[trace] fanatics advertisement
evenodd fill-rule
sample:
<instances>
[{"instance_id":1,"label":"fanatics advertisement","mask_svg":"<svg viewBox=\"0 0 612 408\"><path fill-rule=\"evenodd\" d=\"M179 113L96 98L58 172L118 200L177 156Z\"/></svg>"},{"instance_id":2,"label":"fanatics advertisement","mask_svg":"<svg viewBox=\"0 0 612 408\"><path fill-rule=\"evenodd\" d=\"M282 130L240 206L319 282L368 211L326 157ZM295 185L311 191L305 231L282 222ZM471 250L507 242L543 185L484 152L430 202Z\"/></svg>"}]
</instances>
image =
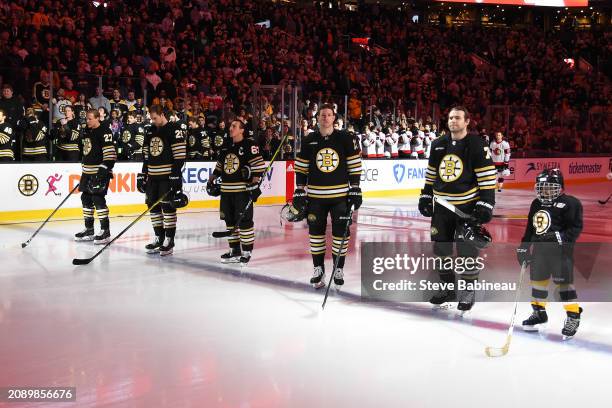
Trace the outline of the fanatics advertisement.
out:
<instances>
[{"instance_id":1,"label":"fanatics advertisement","mask_svg":"<svg viewBox=\"0 0 612 408\"><path fill-rule=\"evenodd\" d=\"M536 243L530 249L533 257L520 285L519 281L521 269L516 258L517 244L495 242L476 256L456 257L439 257L434 254L434 244L430 242L363 242L361 246L361 297L367 301L417 302L428 302L439 290L464 291L473 289L476 293L476 301L495 302L510 302L515 300L516 292L521 285L520 301L528 302L532 300L530 281L541 281L550 280L548 301L561 301L563 288L574 287L581 301L594 302L612 302L612 277L609 272L609 266L612 262L612 243L576 243L572 245L553 243ZM455 281L440 281L439 270L454 271Z\"/></svg>"},{"instance_id":2,"label":"fanatics advertisement","mask_svg":"<svg viewBox=\"0 0 612 408\"><path fill-rule=\"evenodd\" d=\"M51 209L55 208L80 180L81 168L80 163L53 163L37 164L10 164L1 166L3 176L0 180L0 190L5 194L0 204L0 220L3 212ZM139 193L136 188L136 177L142 168L142 163L116 163L113 172L114 178L110 181L107 199L109 206L120 205L144 204L144 194ZM183 169L183 190L189 196L190 202L210 201L219 199L209 197L206 191L206 184L215 167L215 162L188 162ZM265 175L261 188L263 197L285 197L285 163L278 162L273 165L269 172ZM78 191L65 203L64 208L81 208L80 195Z\"/></svg>"}]
</instances>

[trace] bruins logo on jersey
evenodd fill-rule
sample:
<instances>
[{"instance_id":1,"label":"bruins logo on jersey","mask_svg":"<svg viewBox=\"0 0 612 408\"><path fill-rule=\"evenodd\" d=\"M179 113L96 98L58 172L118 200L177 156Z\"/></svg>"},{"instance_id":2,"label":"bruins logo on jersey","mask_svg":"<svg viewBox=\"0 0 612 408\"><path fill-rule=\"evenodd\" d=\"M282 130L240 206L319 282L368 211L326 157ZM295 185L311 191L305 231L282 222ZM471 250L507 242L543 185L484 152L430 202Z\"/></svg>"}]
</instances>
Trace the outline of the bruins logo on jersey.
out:
<instances>
[{"instance_id":1,"label":"bruins logo on jersey","mask_svg":"<svg viewBox=\"0 0 612 408\"><path fill-rule=\"evenodd\" d=\"M214 141L215 146L217 147L221 147L223 144L224 139L223 138L221 135L216 135Z\"/></svg>"},{"instance_id":2,"label":"bruins logo on jersey","mask_svg":"<svg viewBox=\"0 0 612 408\"><path fill-rule=\"evenodd\" d=\"M226 155L224 163L224 172L229 175L235 173L238 169L240 167L240 163L239 159L235 154L231 153Z\"/></svg>"},{"instance_id":3,"label":"bruins logo on jersey","mask_svg":"<svg viewBox=\"0 0 612 408\"><path fill-rule=\"evenodd\" d=\"M543 234L547 232L551 224L551 217L548 211L543 210L539 210L534 214L532 222L534 228L537 235Z\"/></svg>"},{"instance_id":4,"label":"bruins logo on jersey","mask_svg":"<svg viewBox=\"0 0 612 408\"><path fill-rule=\"evenodd\" d=\"M83 155L86 156L89 154L92 148L92 144L90 138L87 138L83 139Z\"/></svg>"},{"instance_id":5,"label":"bruins logo on jersey","mask_svg":"<svg viewBox=\"0 0 612 408\"><path fill-rule=\"evenodd\" d=\"M150 142L150 151L152 156L158 156L162 153L164 148L164 144L161 138L157 137L153 137Z\"/></svg>"},{"instance_id":6,"label":"bruins logo on jersey","mask_svg":"<svg viewBox=\"0 0 612 408\"><path fill-rule=\"evenodd\" d=\"M438 172L440 177L442 181L447 182L452 182L458 179L461 175L464 167L461 159L457 155L453 154L446 154L442 159L439 166Z\"/></svg>"},{"instance_id":7,"label":"bruins logo on jersey","mask_svg":"<svg viewBox=\"0 0 612 408\"><path fill-rule=\"evenodd\" d=\"M196 141L195 136L191 135L190 135L188 139L189 143L189 146L192 147L195 145Z\"/></svg>"},{"instance_id":8,"label":"bruins logo on jersey","mask_svg":"<svg viewBox=\"0 0 612 408\"><path fill-rule=\"evenodd\" d=\"M338 167L340 159L338 153L332 148L327 147L318 151L316 158L316 163L319 170L326 173L330 173L334 171Z\"/></svg>"},{"instance_id":9,"label":"bruins logo on jersey","mask_svg":"<svg viewBox=\"0 0 612 408\"><path fill-rule=\"evenodd\" d=\"M131 137L131 133L127 130L123 132L122 136L122 140L124 143L128 143L129 142Z\"/></svg>"}]
</instances>

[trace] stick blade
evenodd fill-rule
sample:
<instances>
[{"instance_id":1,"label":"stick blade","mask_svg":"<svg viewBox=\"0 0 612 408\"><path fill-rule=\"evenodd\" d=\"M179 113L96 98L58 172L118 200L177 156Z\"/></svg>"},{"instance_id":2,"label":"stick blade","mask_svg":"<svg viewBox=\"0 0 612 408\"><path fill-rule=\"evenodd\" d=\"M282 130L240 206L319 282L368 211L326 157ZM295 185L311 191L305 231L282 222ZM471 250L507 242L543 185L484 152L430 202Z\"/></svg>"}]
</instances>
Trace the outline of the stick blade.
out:
<instances>
[{"instance_id":1,"label":"stick blade","mask_svg":"<svg viewBox=\"0 0 612 408\"><path fill-rule=\"evenodd\" d=\"M84 259L78 258L74 258L72 262L73 265L85 265L90 263L91 261L91 259L90 258Z\"/></svg>"},{"instance_id":2,"label":"stick blade","mask_svg":"<svg viewBox=\"0 0 612 408\"><path fill-rule=\"evenodd\" d=\"M25 242L21 244L21 247L24 248L28 245L28 242Z\"/></svg>"},{"instance_id":3,"label":"stick blade","mask_svg":"<svg viewBox=\"0 0 612 408\"><path fill-rule=\"evenodd\" d=\"M214 231L216 232L212 232L212 237L217 238L222 238L227 237L231 235L231 232L229 231Z\"/></svg>"},{"instance_id":4,"label":"stick blade","mask_svg":"<svg viewBox=\"0 0 612 408\"><path fill-rule=\"evenodd\" d=\"M486 347L485 350L485 354L489 357L500 357L504 356L508 353L509 349L509 345L505 344L504 347L500 348L492 347Z\"/></svg>"}]
</instances>

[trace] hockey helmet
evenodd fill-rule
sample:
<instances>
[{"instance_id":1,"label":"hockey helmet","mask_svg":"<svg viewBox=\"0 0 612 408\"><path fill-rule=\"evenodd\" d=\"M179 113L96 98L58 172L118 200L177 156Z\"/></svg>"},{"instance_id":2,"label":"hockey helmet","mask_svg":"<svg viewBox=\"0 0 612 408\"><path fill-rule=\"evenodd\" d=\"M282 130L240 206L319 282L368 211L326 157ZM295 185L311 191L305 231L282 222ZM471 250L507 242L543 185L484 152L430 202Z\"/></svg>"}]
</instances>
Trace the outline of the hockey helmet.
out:
<instances>
[{"instance_id":1,"label":"hockey helmet","mask_svg":"<svg viewBox=\"0 0 612 408\"><path fill-rule=\"evenodd\" d=\"M281 218L288 222L298 222L304 220L306 217L306 207L301 211L295 207L291 204L285 204L281 210L280 214Z\"/></svg>"},{"instance_id":2,"label":"hockey helmet","mask_svg":"<svg viewBox=\"0 0 612 408\"><path fill-rule=\"evenodd\" d=\"M472 244L475 248L480 249L484 249L488 247L492 242L492 238L489 232L484 226L477 224L469 223L465 223L463 231L463 238L465 242Z\"/></svg>"},{"instance_id":3,"label":"hockey helmet","mask_svg":"<svg viewBox=\"0 0 612 408\"><path fill-rule=\"evenodd\" d=\"M188 197L184 192L180 191L176 191L172 193L171 194L170 199L170 203L175 209L182 208L188 205L189 201Z\"/></svg>"},{"instance_id":4,"label":"hockey helmet","mask_svg":"<svg viewBox=\"0 0 612 408\"><path fill-rule=\"evenodd\" d=\"M207 194L212 197L216 197L220 196L221 192L221 178L217 178L211 182L207 183L206 190Z\"/></svg>"},{"instance_id":5,"label":"hockey helmet","mask_svg":"<svg viewBox=\"0 0 612 408\"><path fill-rule=\"evenodd\" d=\"M551 203L560 196L564 187L564 182L563 175L560 169L556 168L544 169L536 178L535 190L537 198L540 202L549 204Z\"/></svg>"}]
</instances>

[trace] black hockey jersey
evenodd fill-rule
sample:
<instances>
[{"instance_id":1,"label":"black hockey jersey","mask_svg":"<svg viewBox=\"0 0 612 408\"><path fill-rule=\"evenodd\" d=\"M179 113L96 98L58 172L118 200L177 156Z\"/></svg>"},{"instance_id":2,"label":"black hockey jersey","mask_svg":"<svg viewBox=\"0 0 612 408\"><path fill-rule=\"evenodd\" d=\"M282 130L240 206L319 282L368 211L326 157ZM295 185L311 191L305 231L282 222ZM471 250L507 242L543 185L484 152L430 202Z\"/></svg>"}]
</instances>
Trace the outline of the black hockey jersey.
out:
<instances>
[{"instance_id":1,"label":"black hockey jersey","mask_svg":"<svg viewBox=\"0 0 612 408\"><path fill-rule=\"evenodd\" d=\"M426 182L421 193L440 197L455 205L461 205L481 200L493 207L495 203L496 171L491 158L489 149L478 135L469 134L461 140L452 140L449 135L438 138L432 142L430 155L426 172Z\"/></svg>"},{"instance_id":2,"label":"black hockey jersey","mask_svg":"<svg viewBox=\"0 0 612 408\"><path fill-rule=\"evenodd\" d=\"M254 140L250 138L246 138L238 143L232 143L228 148L221 150L219 157L214 170L213 175L220 177L222 181L221 188L221 193L234 193L246 191L247 184L253 177L262 177L266 167L265 163Z\"/></svg>"},{"instance_id":3,"label":"black hockey jersey","mask_svg":"<svg viewBox=\"0 0 612 408\"><path fill-rule=\"evenodd\" d=\"M96 174L101 164L103 164L111 171L117 158L116 150L113 141L113 135L107 127L101 125L94 129L86 128L82 138L82 172L89 175Z\"/></svg>"},{"instance_id":4,"label":"black hockey jersey","mask_svg":"<svg viewBox=\"0 0 612 408\"><path fill-rule=\"evenodd\" d=\"M0 158L9 158L14 161L14 148L15 140L14 133L12 128L7 122L0 124Z\"/></svg>"},{"instance_id":5,"label":"black hockey jersey","mask_svg":"<svg viewBox=\"0 0 612 408\"><path fill-rule=\"evenodd\" d=\"M144 144L145 136L145 127L141 124L135 123L127 124L122 133L121 137L121 141L126 153L128 159L132 158L136 154L142 154L142 149Z\"/></svg>"},{"instance_id":6,"label":"black hockey jersey","mask_svg":"<svg viewBox=\"0 0 612 408\"><path fill-rule=\"evenodd\" d=\"M347 196L349 185L359 185L362 168L361 154L358 141L347 132L343 130L334 130L331 135L324 137L317 131L310 134L302 139L301 150L298 154L295 163L295 169L297 185L307 185L307 197L321 199L343 197Z\"/></svg>"},{"instance_id":7,"label":"black hockey jersey","mask_svg":"<svg viewBox=\"0 0 612 408\"><path fill-rule=\"evenodd\" d=\"M583 228L583 211L581 203L578 199L570 195L562 194L550 204L545 204L534 198L529 211L528 222L521 242L547 242L572 243L577 240Z\"/></svg>"},{"instance_id":8,"label":"black hockey jersey","mask_svg":"<svg viewBox=\"0 0 612 408\"><path fill-rule=\"evenodd\" d=\"M65 151L79 151L79 147L81 132L81 127L79 123L76 118L69 121L64 125L61 125L57 130L57 136L56 140L58 149Z\"/></svg>"},{"instance_id":9,"label":"black hockey jersey","mask_svg":"<svg viewBox=\"0 0 612 408\"><path fill-rule=\"evenodd\" d=\"M34 156L47 155L47 150L48 134L47 127L43 122L32 116L23 119L24 134L23 145L23 156Z\"/></svg>"},{"instance_id":10,"label":"black hockey jersey","mask_svg":"<svg viewBox=\"0 0 612 408\"><path fill-rule=\"evenodd\" d=\"M203 159L203 139L208 136L206 131L200 127L194 128L188 128L188 138L187 142L188 152L188 157L191 159Z\"/></svg>"},{"instance_id":11,"label":"black hockey jersey","mask_svg":"<svg viewBox=\"0 0 612 408\"><path fill-rule=\"evenodd\" d=\"M167 178L173 174L180 174L184 162L186 158L186 144L185 139L186 125L175 122L170 122L159 128L153 125L145 135L145 139L143 147L143 165L142 172L153 178Z\"/></svg>"}]
</instances>

